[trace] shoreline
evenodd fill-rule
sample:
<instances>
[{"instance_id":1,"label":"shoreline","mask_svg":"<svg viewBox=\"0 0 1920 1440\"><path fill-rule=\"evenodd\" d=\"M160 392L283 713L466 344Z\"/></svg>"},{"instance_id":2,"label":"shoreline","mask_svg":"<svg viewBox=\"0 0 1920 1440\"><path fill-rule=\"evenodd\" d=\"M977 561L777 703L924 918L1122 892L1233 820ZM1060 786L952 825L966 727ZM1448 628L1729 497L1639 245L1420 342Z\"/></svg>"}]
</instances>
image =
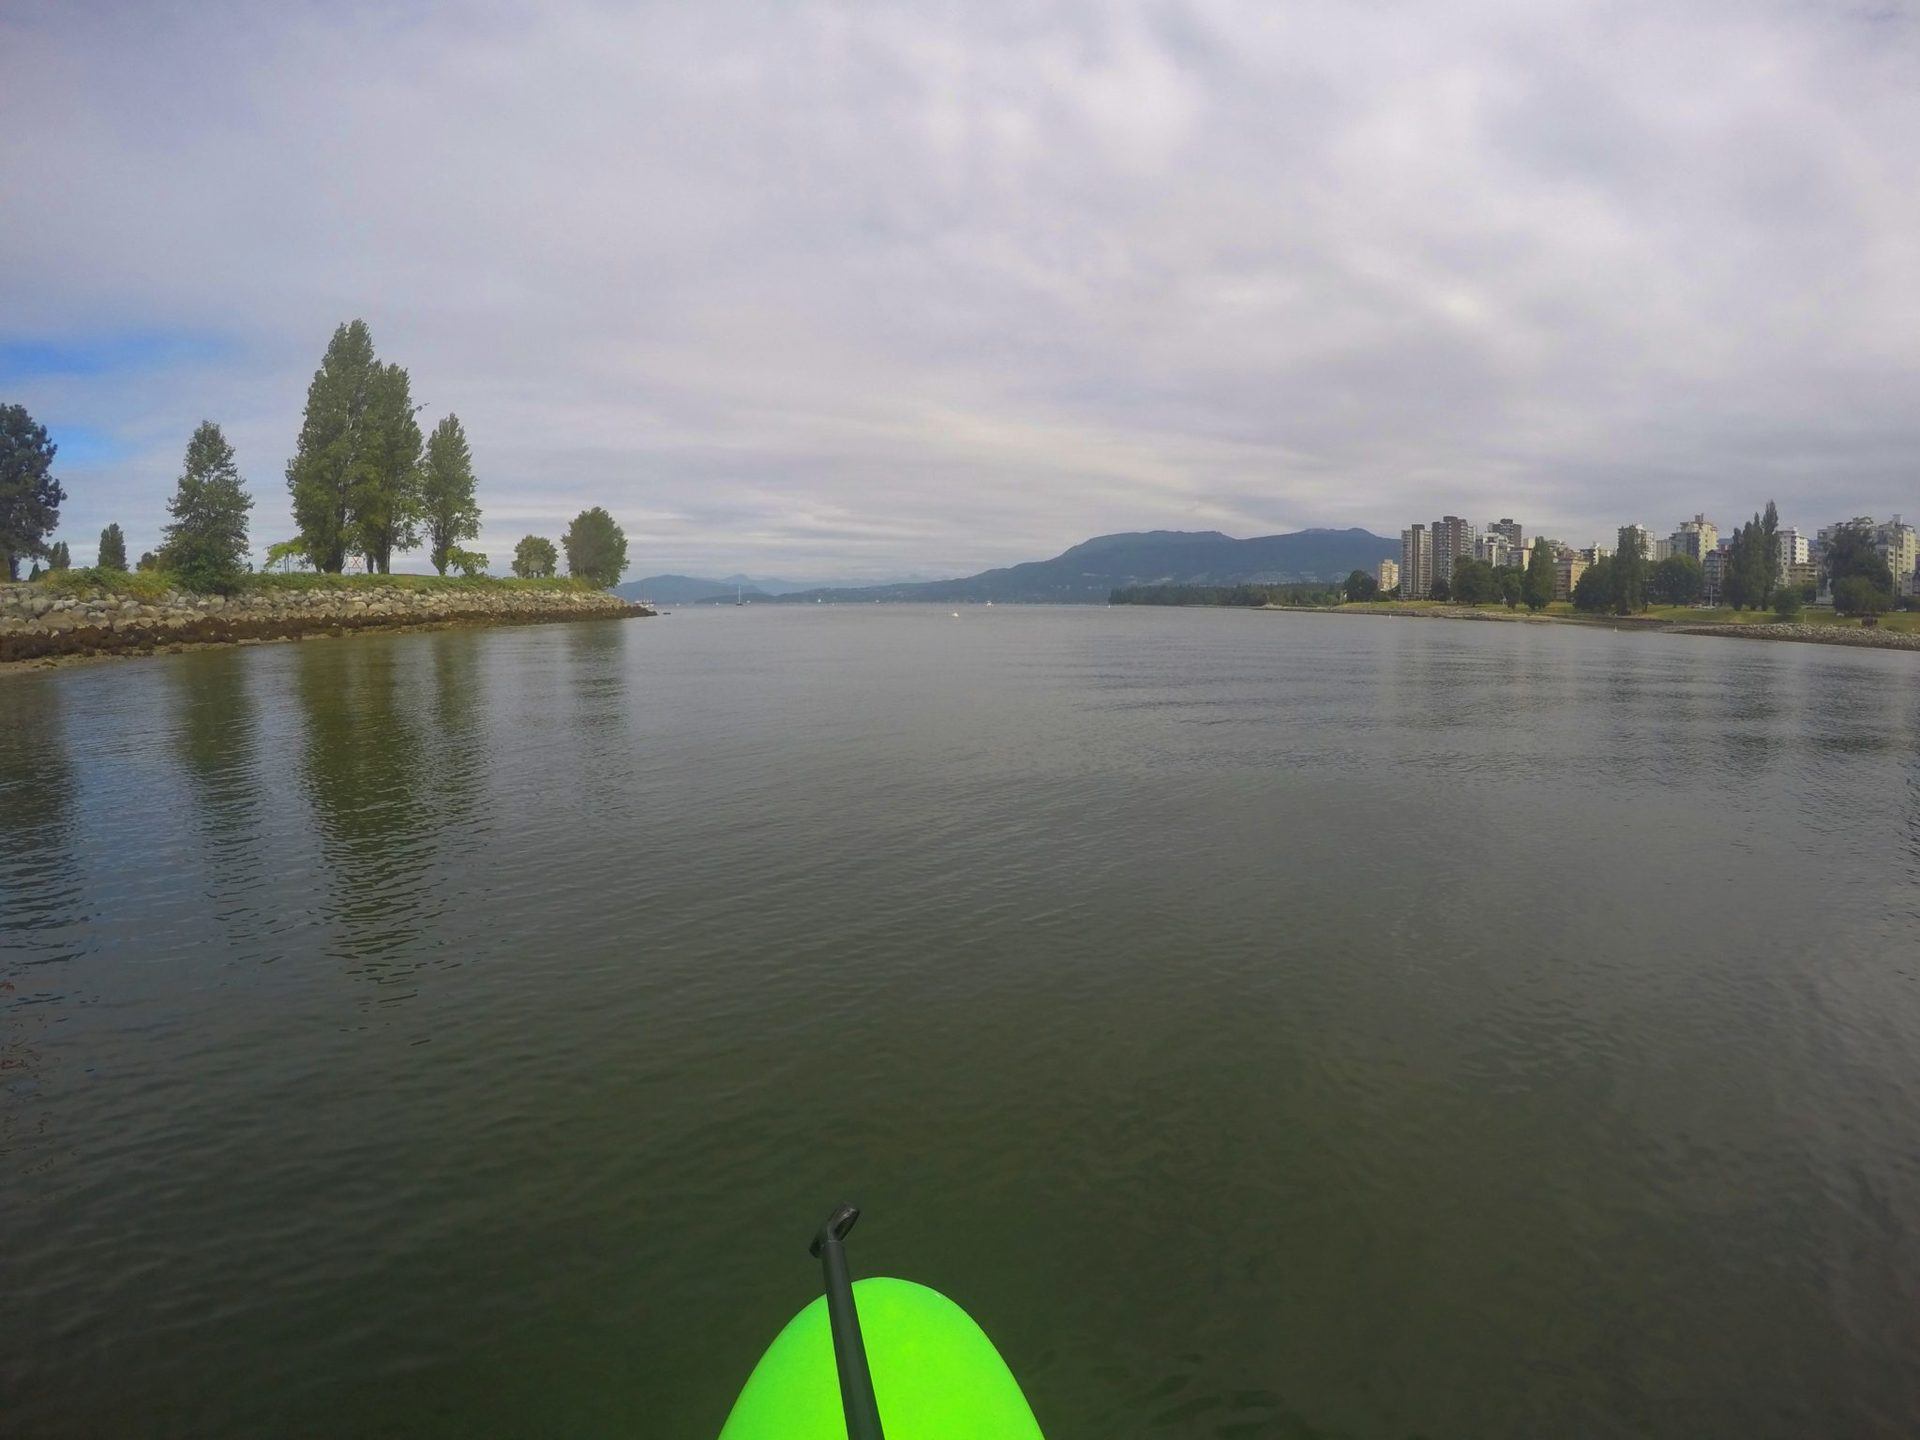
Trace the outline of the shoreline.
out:
<instances>
[{"instance_id":1,"label":"shoreline","mask_svg":"<svg viewBox=\"0 0 1920 1440\"><path fill-rule=\"evenodd\" d=\"M1810 643L1885 650L1920 651L1920 634L1799 622L1761 621L1742 623L1693 622L1649 616L1553 615L1526 613L1500 613L1474 609L1446 609L1431 605L1418 608L1302 607L1267 605L1254 608L1267 612L1366 617L1581 626L1591 628L1789 643Z\"/></svg>"},{"instance_id":2,"label":"shoreline","mask_svg":"<svg viewBox=\"0 0 1920 1440\"><path fill-rule=\"evenodd\" d=\"M384 584L377 581L352 585L249 589L230 597L193 595L174 590L148 597L101 589L52 594L32 585L0 586L0 675L99 661L210 649L342 637L360 632L399 633L419 630L653 617L654 609L607 593L564 586L549 588L455 584L432 586Z\"/></svg>"}]
</instances>

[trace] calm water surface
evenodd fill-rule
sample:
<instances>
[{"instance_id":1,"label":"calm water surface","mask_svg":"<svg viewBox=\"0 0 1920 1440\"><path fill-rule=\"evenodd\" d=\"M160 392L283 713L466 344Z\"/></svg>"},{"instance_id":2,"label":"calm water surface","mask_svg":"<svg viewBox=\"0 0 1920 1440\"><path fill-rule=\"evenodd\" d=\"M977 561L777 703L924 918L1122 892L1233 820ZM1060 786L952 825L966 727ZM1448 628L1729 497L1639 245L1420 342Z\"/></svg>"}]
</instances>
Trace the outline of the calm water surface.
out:
<instances>
[{"instance_id":1,"label":"calm water surface","mask_svg":"<svg viewBox=\"0 0 1920 1440\"><path fill-rule=\"evenodd\" d=\"M1051 1437L1896 1436L1920 1427L1920 657L1555 628L1152 610L723 608L650 621L348 639L41 672L0 680L0 1428L6 1436L517 1435L712 1437L759 1350L816 1286L804 1242L832 1201L862 1203L856 1270L917 1277L959 1298L999 1342Z\"/></svg>"}]
</instances>

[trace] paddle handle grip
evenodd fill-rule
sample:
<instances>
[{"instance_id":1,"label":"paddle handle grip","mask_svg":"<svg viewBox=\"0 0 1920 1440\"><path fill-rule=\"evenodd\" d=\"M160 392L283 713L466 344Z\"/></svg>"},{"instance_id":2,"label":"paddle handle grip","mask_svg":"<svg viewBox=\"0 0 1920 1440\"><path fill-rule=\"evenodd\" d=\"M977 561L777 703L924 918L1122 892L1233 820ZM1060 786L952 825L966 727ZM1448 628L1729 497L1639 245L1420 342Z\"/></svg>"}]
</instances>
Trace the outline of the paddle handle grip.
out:
<instances>
[{"instance_id":1,"label":"paddle handle grip","mask_svg":"<svg viewBox=\"0 0 1920 1440\"><path fill-rule=\"evenodd\" d=\"M859 1216L858 1208L842 1204L828 1217L810 1246L811 1253L821 1260L843 1410L849 1440L885 1440L858 1316L843 1240Z\"/></svg>"}]
</instances>

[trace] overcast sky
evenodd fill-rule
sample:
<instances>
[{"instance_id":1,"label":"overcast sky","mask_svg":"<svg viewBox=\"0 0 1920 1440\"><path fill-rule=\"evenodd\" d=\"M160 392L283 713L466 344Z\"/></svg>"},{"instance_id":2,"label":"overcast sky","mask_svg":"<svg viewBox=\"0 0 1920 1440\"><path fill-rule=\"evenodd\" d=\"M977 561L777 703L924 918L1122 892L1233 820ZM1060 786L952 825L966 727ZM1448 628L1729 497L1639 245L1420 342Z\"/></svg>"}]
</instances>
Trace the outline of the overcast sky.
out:
<instances>
[{"instance_id":1,"label":"overcast sky","mask_svg":"<svg viewBox=\"0 0 1920 1440\"><path fill-rule=\"evenodd\" d=\"M1152 528L1272 531L1508 514L1582 544L1634 519L1664 531L1699 508L1724 525L1775 496L1789 524L1920 508L1920 9L1894 3L1304 3L1002 4L321 5L0 0L0 401L22 402L55 432L76 561L109 519L149 546L193 425L221 421L257 497L256 544L291 534L284 478L308 381L337 322L364 317L382 355L409 367L426 424L452 409L469 430L495 562L528 530L553 535L583 505L604 503L628 529L633 570L822 577L950 574L1050 554L1093 533Z\"/></svg>"}]
</instances>

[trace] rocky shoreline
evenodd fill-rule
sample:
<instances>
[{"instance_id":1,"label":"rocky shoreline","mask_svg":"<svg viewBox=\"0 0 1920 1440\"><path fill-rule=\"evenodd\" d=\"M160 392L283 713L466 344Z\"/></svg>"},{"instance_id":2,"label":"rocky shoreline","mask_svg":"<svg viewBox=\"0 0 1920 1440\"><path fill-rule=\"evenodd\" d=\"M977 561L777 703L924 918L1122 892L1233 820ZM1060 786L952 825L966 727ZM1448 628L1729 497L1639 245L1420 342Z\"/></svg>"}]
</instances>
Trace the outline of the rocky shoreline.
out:
<instances>
[{"instance_id":1,"label":"rocky shoreline","mask_svg":"<svg viewBox=\"0 0 1920 1440\"><path fill-rule=\"evenodd\" d=\"M1883 649L1920 650L1920 635L1871 629L1782 622L1726 625L1675 625L1667 627L1674 633L1760 640L1795 641Z\"/></svg>"},{"instance_id":2,"label":"rocky shoreline","mask_svg":"<svg viewBox=\"0 0 1920 1440\"><path fill-rule=\"evenodd\" d=\"M1494 612L1426 606L1399 608L1355 607L1294 607L1269 605L1261 608L1277 613L1310 614L1336 614L1398 618L1580 626L1715 637L1809 643L1904 651L1920 650L1920 635L1887 630L1792 622L1698 623L1643 616L1532 614L1524 612Z\"/></svg>"},{"instance_id":3,"label":"rocky shoreline","mask_svg":"<svg viewBox=\"0 0 1920 1440\"><path fill-rule=\"evenodd\" d=\"M85 656L146 655L207 646L283 641L372 629L390 630L457 625L529 624L583 619L647 617L656 612L607 593L557 586L551 589L454 585L426 588L379 585L248 590L227 598L171 590L152 599L97 590L55 595L41 586L0 584L0 667Z\"/></svg>"}]
</instances>

